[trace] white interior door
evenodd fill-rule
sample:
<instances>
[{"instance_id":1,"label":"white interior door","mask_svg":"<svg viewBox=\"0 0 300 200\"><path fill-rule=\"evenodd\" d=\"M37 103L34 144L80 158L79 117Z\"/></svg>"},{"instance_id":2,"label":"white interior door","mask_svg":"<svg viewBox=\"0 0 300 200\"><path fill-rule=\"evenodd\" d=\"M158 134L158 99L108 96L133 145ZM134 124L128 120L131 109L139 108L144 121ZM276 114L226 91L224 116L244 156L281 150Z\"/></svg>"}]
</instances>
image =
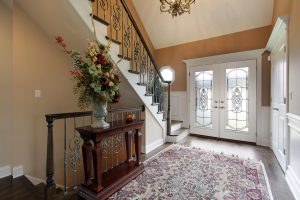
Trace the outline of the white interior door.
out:
<instances>
[{"instance_id":1,"label":"white interior door","mask_svg":"<svg viewBox=\"0 0 300 200\"><path fill-rule=\"evenodd\" d=\"M256 142L256 61L249 60L251 61L244 61L210 65L195 67L190 69L190 133L202 135L243 141Z\"/></svg>"},{"instance_id":2,"label":"white interior door","mask_svg":"<svg viewBox=\"0 0 300 200\"><path fill-rule=\"evenodd\" d=\"M283 170L286 171L286 152L285 150L287 146L287 121L286 117L287 111L287 54L286 41L285 37L282 37L271 54L271 61L272 65L271 70L271 94L272 100L271 105L272 109L271 116L272 145L272 149Z\"/></svg>"}]
</instances>

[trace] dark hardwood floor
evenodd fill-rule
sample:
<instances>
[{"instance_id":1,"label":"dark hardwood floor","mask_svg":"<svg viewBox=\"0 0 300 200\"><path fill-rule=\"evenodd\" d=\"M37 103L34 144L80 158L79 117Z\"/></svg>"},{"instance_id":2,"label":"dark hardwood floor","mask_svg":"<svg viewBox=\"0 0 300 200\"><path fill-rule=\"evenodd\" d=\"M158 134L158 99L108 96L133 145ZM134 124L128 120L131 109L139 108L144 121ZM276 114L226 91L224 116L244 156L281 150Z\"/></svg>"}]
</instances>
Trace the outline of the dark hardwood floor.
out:
<instances>
[{"instance_id":1,"label":"dark hardwood floor","mask_svg":"<svg viewBox=\"0 0 300 200\"><path fill-rule=\"evenodd\" d=\"M277 161L273 153L269 148L265 147L258 146L251 144L226 141L216 139L206 138L195 136L190 136L180 143L189 146L199 147L203 149L210 150L217 152L222 152L225 154L233 155L231 154L237 155L242 158L260 160L264 163L271 187L272 192L275 200L295 200L285 180L284 174ZM31 184L25 177L20 177L13 180L11 176L6 178L0 179L0 200L35 200L44 199L34 193L37 191L42 189L38 189ZM165 144L147 155L143 155L143 160L148 159L160 151L171 145L172 144ZM77 195L73 195L64 197L62 191L59 197L55 199L80 199Z\"/></svg>"},{"instance_id":2,"label":"dark hardwood floor","mask_svg":"<svg viewBox=\"0 0 300 200\"><path fill-rule=\"evenodd\" d=\"M208 150L212 150L218 153L223 152L224 154L233 155L231 154L237 155L241 158L249 159L248 158L263 162L267 173L271 188L274 200L294 200L293 195L287 183L283 172L271 149L266 147L258 146L252 144L239 142L227 141L197 136L189 136L184 140L179 143L188 146L199 147ZM144 156L144 160L149 158L155 154L172 144L165 144L152 152Z\"/></svg>"},{"instance_id":3,"label":"dark hardwood floor","mask_svg":"<svg viewBox=\"0 0 300 200\"><path fill-rule=\"evenodd\" d=\"M28 179L24 177L24 176L13 179L12 176L11 176L1 179L0 180L0 200L36 200L35 193L35 188Z\"/></svg>"}]
</instances>

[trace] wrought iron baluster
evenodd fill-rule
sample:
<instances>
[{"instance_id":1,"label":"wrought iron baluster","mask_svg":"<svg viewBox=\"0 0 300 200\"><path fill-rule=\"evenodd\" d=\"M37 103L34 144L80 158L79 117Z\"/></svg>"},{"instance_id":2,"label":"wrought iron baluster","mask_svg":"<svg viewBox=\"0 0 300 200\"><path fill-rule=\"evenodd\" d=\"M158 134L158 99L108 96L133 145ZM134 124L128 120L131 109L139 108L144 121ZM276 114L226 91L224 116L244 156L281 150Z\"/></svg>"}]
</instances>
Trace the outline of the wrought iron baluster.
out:
<instances>
[{"instance_id":1,"label":"wrought iron baluster","mask_svg":"<svg viewBox=\"0 0 300 200\"><path fill-rule=\"evenodd\" d=\"M97 0L96 5L96 9L97 17L99 17L99 10L98 6L99 4L99 0Z\"/></svg>"},{"instance_id":2,"label":"wrought iron baluster","mask_svg":"<svg viewBox=\"0 0 300 200\"><path fill-rule=\"evenodd\" d=\"M122 162L126 161L125 160L124 152L125 154L124 144L125 140L124 142L124 133L122 133L122 139L121 143L122 147L121 145L122 151Z\"/></svg>"},{"instance_id":3,"label":"wrought iron baluster","mask_svg":"<svg viewBox=\"0 0 300 200\"><path fill-rule=\"evenodd\" d=\"M123 9L121 9L122 11L122 26L121 30L122 44L121 49L122 47L121 54L121 55L124 59L124 16Z\"/></svg>"},{"instance_id":4,"label":"wrought iron baluster","mask_svg":"<svg viewBox=\"0 0 300 200\"><path fill-rule=\"evenodd\" d=\"M110 22L109 26L110 34L110 39L112 39L112 0L110 0L110 21L109 24Z\"/></svg>"},{"instance_id":5,"label":"wrought iron baluster","mask_svg":"<svg viewBox=\"0 0 300 200\"><path fill-rule=\"evenodd\" d=\"M76 162L73 162L73 170L74 182L73 189L76 190L77 188L77 179L76 181L77 176L76 175L77 171L77 167ZM74 127L74 134L73 136L75 139L76 135L76 118L74 118L74 125L73 123ZM74 151L73 153L75 153Z\"/></svg>"},{"instance_id":6,"label":"wrought iron baluster","mask_svg":"<svg viewBox=\"0 0 300 200\"><path fill-rule=\"evenodd\" d=\"M112 14L113 22L113 27L116 33L116 39L118 42L118 31L120 31L121 27L121 22L120 24L121 16L121 9L119 5L118 4L118 0L116 0L114 5L113 6L113 16Z\"/></svg>"},{"instance_id":7,"label":"wrought iron baluster","mask_svg":"<svg viewBox=\"0 0 300 200\"><path fill-rule=\"evenodd\" d=\"M114 139L112 135L111 140L111 144L109 145L111 145L110 149L111 161L111 170L114 166L114 152L113 154L114 150L114 146L113 142L114 144Z\"/></svg>"},{"instance_id":8,"label":"wrought iron baluster","mask_svg":"<svg viewBox=\"0 0 300 200\"><path fill-rule=\"evenodd\" d=\"M131 58L134 58L134 52L133 54L134 50L134 45L133 34L132 23L131 26L131 31L132 29L131 34L131 43L130 41L131 45ZM133 61L131 61L131 70L133 71L134 70Z\"/></svg>"},{"instance_id":9,"label":"wrought iron baluster","mask_svg":"<svg viewBox=\"0 0 300 200\"><path fill-rule=\"evenodd\" d=\"M144 55L142 55L140 67L140 84L144 85L145 83L145 78L147 71L146 67L147 69L146 56Z\"/></svg>"},{"instance_id":10,"label":"wrought iron baluster","mask_svg":"<svg viewBox=\"0 0 300 200\"><path fill-rule=\"evenodd\" d=\"M119 153L120 151L121 137L120 138L121 134L117 134L115 135L114 136L114 154L116 154L116 160L118 166L119 164Z\"/></svg>"},{"instance_id":11,"label":"wrought iron baluster","mask_svg":"<svg viewBox=\"0 0 300 200\"><path fill-rule=\"evenodd\" d=\"M69 164L69 167L72 168L73 174L73 189L76 190L77 188L77 168L80 162L80 146L81 148L80 142L80 138L77 136L76 131L76 126L77 128L76 121L76 117L74 117L73 120L73 137L70 141L69 144L69 148L70 152L67 157L67 160Z\"/></svg>"},{"instance_id":12,"label":"wrought iron baluster","mask_svg":"<svg viewBox=\"0 0 300 200\"><path fill-rule=\"evenodd\" d=\"M129 50L130 46L131 34L131 30L129 25L128 24L127 22L125 27L124 25L123 36L123 48L125 48L126 50L126 57L129 58ZM122 51L124 55L124 49Z\"/></svg>"},{"instance_id":13,"label":"wrought iron baluster","mask_svg":"<svg viewBox=\"0 0 300 200\"><path fill-rule=\"evenodd\" d=\"M153 90L154 86L153 88L154 80L154 71L150 63L150 66L148 70L147 78L146 93L148 95L149 95L153 94ZM154 101L153 102L154 104Z\"/></svg>"},{"instance_id":14,"label":"wrought iron baluster","mask_svg":"<svg viewBox=\"0 0 300 200\"><path fill-rule=\"evenodd\" d=\"M106 19L106 12L108 9L108 1L106 0L100 0L100 7L102 8L103 12L103 17L105 21Z\"/></svg>"},{"instance_id":15,"label":"wrought iron baluster","mask_svg":"<svg viewBox=\"0 0 300 200\"><path fill-rule=\"evenodd\" d=\"M64 118L64 193L66 196L67 192L67 141L66 143L67 139L67 128L66 124L67 124L66 118Z\"/></svg>"},{"instance_id":16,"label":"wrought iron baluster","mask_svg":"<svg viewBox=\"0 0 300 200\"><path fill-rule=\"evenodd\" d=\"M134 44L134 51L133 60L135 64L135 71L138 72L138 66L140 59L140 44L138 40L136 40Z\"/></svg>"},{"instance_id":17,"label":"wrought iron baluster","mask_svg":"<svg viewBox=\"0 0 300 200\"><path fill-rule=\"evenodd\" d=\"M102 142L101 146L102 144L102 149L103 157L105 160L105 167L104 171L106 172L108 169L108 162L109 148L110 138L105 138L105 140L104 138Z\"/></svg>"}]
</instances>

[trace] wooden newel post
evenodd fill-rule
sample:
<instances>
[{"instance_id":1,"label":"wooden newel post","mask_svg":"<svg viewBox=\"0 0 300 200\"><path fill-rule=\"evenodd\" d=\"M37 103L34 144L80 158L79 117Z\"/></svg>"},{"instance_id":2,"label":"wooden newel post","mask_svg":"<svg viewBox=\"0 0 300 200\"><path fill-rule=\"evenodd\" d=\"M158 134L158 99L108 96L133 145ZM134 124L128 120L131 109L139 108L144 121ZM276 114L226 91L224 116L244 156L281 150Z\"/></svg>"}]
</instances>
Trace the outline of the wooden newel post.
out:
<instances>
[{"instance_id":1,"label":"wooden newel post","mask_svg":"<svg viewBox=\"0 0 300 200\"><path fill-rule=\"evenodd\" d=\"M54 185L55 183L53 178L54 172L54 166L53 149L53 121L54 121L52 117L46 117L46 120L48 124L47 127L48 127L48 131L47 148L47 154L46 171L46 177L47 177L46 181L47 187L50 187Z\"/></svg>"}]
</instances>

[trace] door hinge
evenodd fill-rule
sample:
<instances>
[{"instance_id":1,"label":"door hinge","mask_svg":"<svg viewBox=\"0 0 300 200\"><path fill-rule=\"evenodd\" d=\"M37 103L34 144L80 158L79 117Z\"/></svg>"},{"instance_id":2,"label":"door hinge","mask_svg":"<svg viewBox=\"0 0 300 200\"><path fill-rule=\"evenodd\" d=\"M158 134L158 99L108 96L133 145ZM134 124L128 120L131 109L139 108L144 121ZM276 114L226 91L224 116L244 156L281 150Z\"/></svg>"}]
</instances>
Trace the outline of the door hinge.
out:
<instances>
[{"instance_id":1,"label":"door hinge","mask_svg":"<svg viewBox=\"0 0 300 200\"><path fill-rule=\"evenodd\" d=\"M285 156L286 154L286 150L285 148L283 153L284 153Z\"/></svg>"},{"instance_id":2,"label":"door hinge","mask_svg":"<svg viewBox=\"0 0 300 200\"><path fill-rule=\"evenodd\" d=\"M287 104L287 98L285 96L284 100L284 104Z\"/></svg>"},{"instance_id":3,"label":"door hinge","mask_svg":"<svg viewBox=\"0 0 300 200\"><path fill-rule=\"evenodd\" d=\"M189 71L189 75L190 77L190 73Z\"/></svg>"},{"instance_id":4,"label":"door hinge","mask_svg":"<svg viewBox=\"0 0 300 200\"><path fill-rule=\"evenodd\" d=\"M284 52L287 52L287 46L284 46Z\"/></svg>"}]
</instances>

